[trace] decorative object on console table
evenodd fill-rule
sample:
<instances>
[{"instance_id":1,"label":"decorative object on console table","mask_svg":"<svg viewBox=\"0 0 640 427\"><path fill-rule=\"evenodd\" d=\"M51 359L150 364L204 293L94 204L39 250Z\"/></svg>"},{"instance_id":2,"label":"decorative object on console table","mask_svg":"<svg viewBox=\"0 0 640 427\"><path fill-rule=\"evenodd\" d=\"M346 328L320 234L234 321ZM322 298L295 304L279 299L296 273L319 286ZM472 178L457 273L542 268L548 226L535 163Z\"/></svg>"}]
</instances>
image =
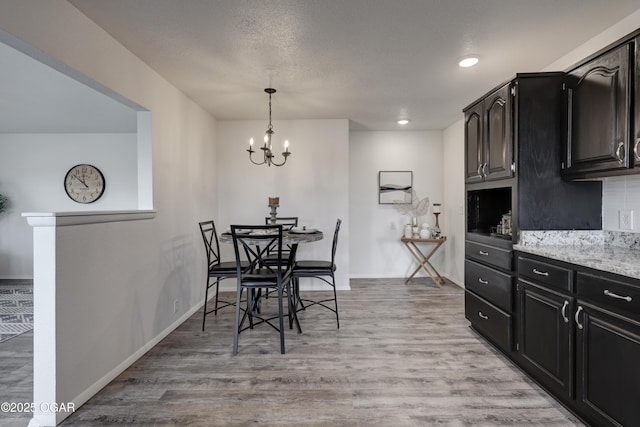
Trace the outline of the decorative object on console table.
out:
<instances>
[{"instance_id":1,"label":"decorative object on console table","mask_svg":"<svg viewBox=\"0 0 640 427\"><path fill-rule=\"evenodd\" d=\"M441 204L439 203L434 203L433 206L433 213L435 217L435 224L434 228L432 232L432 236L435 238L440 238L441 232L439 224L439 216L441 213Z\"/></svg>"},{"instance_id":2,"label":"decorative object on console table","mask_svg":"<svg viewBox=\"0 0 640 427\"><path fill-rule=\"evenodd\" d=\"M412 194L413 176L412 171L379 171L379 204L412 204Z\"/></svg>"},{"instance_id":3,"label":"decorative object on console table","mask_svg":"<svg viewBox=\"0 0 640 427\"><path fill-rule=\"evenodd\" d=\"M409 215L410 217L413 234L417 237L419 233L419 217L426 215L429 207L429 198L427 197L421 199L417 194L415 190L411 189L410 193L406 195L408 202L404 204L396 204L394 207L401 213L405 215Z\"/></svg>"},{"instance_id":4,"label":"decorative object on console table","mask_svg":"<svg viewBox=\"0 0 640 427\"><path fill-rule=\"evenodd\" d=\"M268 201L269 201L268 205L271 209L270 214L270 218L271 224L276 224L277 213L277 209L279 206L279 197L269 197Z\"/></svg>"}]
</instances>

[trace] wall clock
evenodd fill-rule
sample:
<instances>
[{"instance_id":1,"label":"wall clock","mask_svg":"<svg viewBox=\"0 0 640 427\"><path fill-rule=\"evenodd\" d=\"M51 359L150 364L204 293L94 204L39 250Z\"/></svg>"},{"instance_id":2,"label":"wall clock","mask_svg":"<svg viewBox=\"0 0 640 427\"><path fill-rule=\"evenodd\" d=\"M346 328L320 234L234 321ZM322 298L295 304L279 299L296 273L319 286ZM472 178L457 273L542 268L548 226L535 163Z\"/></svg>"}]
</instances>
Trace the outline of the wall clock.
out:
<instances>
[{"instance_id":1,"label":"wall clock","mask_svg":"<svg viewBox=\"0 0 640 427\"><path fill-rule=\"evenodd\" d=\"M64 185L67 195L73 200L77 202L86 204L94 202L102 196L105 190L105 181L104 176L98 168L92 165L86 164L80 164L71 168L67 173L64 180Z\"/></svg>"}]
</instances>

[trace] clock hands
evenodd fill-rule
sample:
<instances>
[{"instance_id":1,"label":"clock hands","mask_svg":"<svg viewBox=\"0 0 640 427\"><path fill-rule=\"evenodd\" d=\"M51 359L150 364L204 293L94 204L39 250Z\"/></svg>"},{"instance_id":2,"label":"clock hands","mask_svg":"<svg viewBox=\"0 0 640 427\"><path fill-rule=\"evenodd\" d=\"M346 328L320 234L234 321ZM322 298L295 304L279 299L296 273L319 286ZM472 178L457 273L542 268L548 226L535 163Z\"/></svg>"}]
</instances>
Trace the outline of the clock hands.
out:
<instances>
[{"instance_id":1,"label":"clock hands","mask_svg":"<svg viewBox=\"0 0 640 427\"><path fill-rule=\"evenodd\" d=\"M82 179L76 175L71 175L75 178L81 183L86 187L84 188L89 188L89 187L86 183L84 179Z\"/></svg>"}]
</instances>

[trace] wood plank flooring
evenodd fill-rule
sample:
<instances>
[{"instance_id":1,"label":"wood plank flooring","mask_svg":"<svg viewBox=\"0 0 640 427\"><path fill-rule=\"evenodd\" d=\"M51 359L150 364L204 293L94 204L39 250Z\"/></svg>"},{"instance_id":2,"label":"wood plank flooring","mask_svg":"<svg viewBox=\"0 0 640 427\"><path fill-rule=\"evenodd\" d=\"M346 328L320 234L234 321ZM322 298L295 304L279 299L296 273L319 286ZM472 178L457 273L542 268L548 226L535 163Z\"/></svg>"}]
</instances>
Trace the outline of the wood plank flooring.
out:
<instances>
[{"instance_id":1,"label":"wood plank flooring","mask_svg":"<svg viewBox=\"0 0 640 427\"><path fill-rule=\"evenodd\" d=\"M352 291L338 292L341 329L336 330L334 313L316 306L300 314L303 334L287 329L285 355L280 355L278 333L264 324L240 335L239 355L231 356L233 311L230 307L207 319L206 332L201 331L201 313L197 313L63 422L64 426L279 426L581 426L580 422L470 330L463 314L463 290L449 283L438 290L430 279L418 279L405 286L402 279L351 280ZM13 396L0 395L4 400L31 399L21 391ZM4 384L6 369L0 368L0 373Z\"/></svg>"}]
</instances>

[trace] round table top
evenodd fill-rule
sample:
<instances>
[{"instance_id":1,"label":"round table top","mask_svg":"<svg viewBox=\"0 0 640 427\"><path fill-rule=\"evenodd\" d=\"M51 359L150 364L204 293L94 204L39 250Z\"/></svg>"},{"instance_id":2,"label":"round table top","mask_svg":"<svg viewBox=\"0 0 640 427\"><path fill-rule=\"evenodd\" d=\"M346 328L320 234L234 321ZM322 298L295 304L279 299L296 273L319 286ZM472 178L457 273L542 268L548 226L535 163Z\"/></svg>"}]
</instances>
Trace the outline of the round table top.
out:
<instances>
[{"instance_id":1,"label":"round table top","mask_svg":"<svg viewBox=\"0 0 640 427\"><path fill-rule=\"evenodd\" d=\"M322 240L323 238L323 233L320 231L309 233L298 233L287 231L283 232L283 244L292 245L303 243L307 243ZM220 234L219 238L220 242L225 243L233 243L233 239L231 233L225 233ZM257 237L253 243L248 237L244 239L252 244L258 245L264 242L264 236L261 237L263 238Z\"/></svg>"}]
</instances>

